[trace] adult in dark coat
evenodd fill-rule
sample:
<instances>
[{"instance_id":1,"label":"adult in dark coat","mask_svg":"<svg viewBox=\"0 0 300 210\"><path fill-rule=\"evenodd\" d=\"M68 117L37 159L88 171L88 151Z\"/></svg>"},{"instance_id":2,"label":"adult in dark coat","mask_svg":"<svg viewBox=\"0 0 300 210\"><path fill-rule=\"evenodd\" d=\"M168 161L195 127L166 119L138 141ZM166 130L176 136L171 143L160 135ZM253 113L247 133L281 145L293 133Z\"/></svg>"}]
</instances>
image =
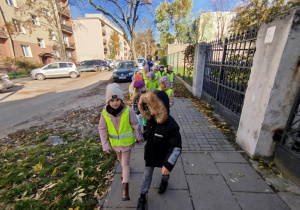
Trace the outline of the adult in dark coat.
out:
<instances>
[{"instance_id":1,"label":"adult in dark coat","mask_svg":"<svg viewBox=\"0 0 300 210\"><path fill-rule=\"evenodd\" d=\"M138 204L138 209L145 209L146 199L146 195L151 184L154 167L162 167L162 178L158 193L163 194L166 190L171 172L181 152L181 137L178 125L174 119L169 113L170 112L169 105L169 99L165 91L151 91L142 95L139 102L139 109L143 117L147 118L146 131L144 135L146 142L144 154L145 164L145 170L141 189L141 193Z\"/></svg>"},{"instance_id":2,"label":"adult in dark coat","mask_svg":"<svg viewBox=\"0 0 300 210\"><path fill-rule=\"evenodd\" d=\"M146 59L144 65L143 63L144 67L147 62L148 66L148 72L152 71L152 67L154 66L154 61L153 63L152 56L150 55L148 55Z\"/></svg>"}]
</instances>

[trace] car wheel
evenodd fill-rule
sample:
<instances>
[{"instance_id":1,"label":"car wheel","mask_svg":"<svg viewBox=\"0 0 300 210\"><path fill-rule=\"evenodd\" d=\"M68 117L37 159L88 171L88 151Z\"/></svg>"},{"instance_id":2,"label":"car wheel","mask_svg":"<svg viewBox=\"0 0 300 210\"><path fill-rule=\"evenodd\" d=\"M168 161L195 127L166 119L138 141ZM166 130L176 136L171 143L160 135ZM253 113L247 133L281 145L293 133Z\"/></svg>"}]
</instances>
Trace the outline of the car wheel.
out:
<instances>
[{"instance_id":1,"label":"car wheel","mask_svg":"<svg viewBox=\"0 0 300 210\"><path fill-rule=\"evenodd\" d=\"M45 76L42 74L36 74L36 76L35 76L37 80L45 80Z\"/></svg>"},{"instance_id":2,"label":"car wheel","mask_svg":"<svg viewBox=\"0 0 300 210\"><path fill-rule=\"evenodd\" d=\"M78 77L78 76L76 72L71 72L70 74L70 78L74 79Z\"/></svg>"}]
</instances>

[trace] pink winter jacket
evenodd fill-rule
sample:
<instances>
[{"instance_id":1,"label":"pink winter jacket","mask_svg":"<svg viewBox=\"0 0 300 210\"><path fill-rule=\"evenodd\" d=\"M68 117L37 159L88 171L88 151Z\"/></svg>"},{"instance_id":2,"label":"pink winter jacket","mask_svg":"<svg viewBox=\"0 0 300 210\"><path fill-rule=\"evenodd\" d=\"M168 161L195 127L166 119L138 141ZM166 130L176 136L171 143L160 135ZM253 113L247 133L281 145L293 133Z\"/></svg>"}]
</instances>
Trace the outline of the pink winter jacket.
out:
<instances>
[{"instance_id":1,"label":"pink winter jacket","mask_svg":"<svg viewBox=\"0 0 300 210\"><path fill-rule=\"evenodd\" d=\"M104 151L111 149L109 140L108 135L108 130L106 121L101 112L101 115L98 128L102 145ZM129 108L129 120L132 127L134 131L135 137L138 141L143 140L143 137L141 129L136 115L134 111L130 106ZM115 117L112 115L108 113L107 114L111 119L117 131L118 131L122 113L125 111L126 107L124 107L122 111ZM124 152L132 149L135 145L135 143L132 143L134 144L125 147L121 146L117 147L112 146L115 151L120 152Z\"/></svg>"}]
</instances>

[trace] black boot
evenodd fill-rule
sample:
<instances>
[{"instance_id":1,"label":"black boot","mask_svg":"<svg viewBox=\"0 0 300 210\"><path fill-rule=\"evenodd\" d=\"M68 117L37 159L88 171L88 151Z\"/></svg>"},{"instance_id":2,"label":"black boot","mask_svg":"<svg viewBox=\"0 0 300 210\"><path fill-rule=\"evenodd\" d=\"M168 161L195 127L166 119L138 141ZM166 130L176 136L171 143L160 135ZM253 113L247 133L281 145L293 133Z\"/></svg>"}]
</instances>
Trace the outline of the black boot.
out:
<instances>
[{"instance_id":1,"label":"black boot","mask_svg":"<svg viewBox=\"0 0 300 210\"><path fill-rule=\"evenodd\" d=\"M146 201L146 197L145 196L141 196L138 200L138 203L137 210L145 210Z\"/></svg>"},{"instance_id":2,"label":"black boot","mask_svg":"<svg viewBox=\"0 0 300 210\"><path fill-rule=\"evenodd\" d=\"M160 184L158 192L159 194L163 194L166 190L168 185L168 181L161 180L161 184Z\"/></svg>"}]
</instances>

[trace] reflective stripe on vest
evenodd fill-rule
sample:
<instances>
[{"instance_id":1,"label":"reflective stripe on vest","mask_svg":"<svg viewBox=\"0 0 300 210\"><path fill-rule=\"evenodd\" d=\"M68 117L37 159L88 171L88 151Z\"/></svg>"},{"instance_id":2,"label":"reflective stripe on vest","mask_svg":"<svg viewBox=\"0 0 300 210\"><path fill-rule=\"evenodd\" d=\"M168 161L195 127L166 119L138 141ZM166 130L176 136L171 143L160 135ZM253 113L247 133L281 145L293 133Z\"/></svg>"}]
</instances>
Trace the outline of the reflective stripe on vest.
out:
<instances>
[{"instance_id":1,"label":"reflective stripe on vest","mask_svg":"<svg viewBox=\"0 0 300 210\"><path fill-rule=\"evenodd\" d=\"M135 140L133 129L130 124L129 117L129 107L127 107L123 113L122 112L119 128L119 133L117 132L115 127L111 120L111 119L107 114L106 110L104 108L102 112L107 124L109 139L112 146L128 146L133 144Z\"/></svg>"},{"instance_id":2,"label":"reflective stripe on vest","mask_svg":"<svg viewBox=\"0 0 300 210\"><path fill-rule=\"evenodd\" d=\"M167 74L167 75L170 79L170 82L173 83L174 79L174 73L172 72L171 74Z\"/></svg>"}]
</instances>

